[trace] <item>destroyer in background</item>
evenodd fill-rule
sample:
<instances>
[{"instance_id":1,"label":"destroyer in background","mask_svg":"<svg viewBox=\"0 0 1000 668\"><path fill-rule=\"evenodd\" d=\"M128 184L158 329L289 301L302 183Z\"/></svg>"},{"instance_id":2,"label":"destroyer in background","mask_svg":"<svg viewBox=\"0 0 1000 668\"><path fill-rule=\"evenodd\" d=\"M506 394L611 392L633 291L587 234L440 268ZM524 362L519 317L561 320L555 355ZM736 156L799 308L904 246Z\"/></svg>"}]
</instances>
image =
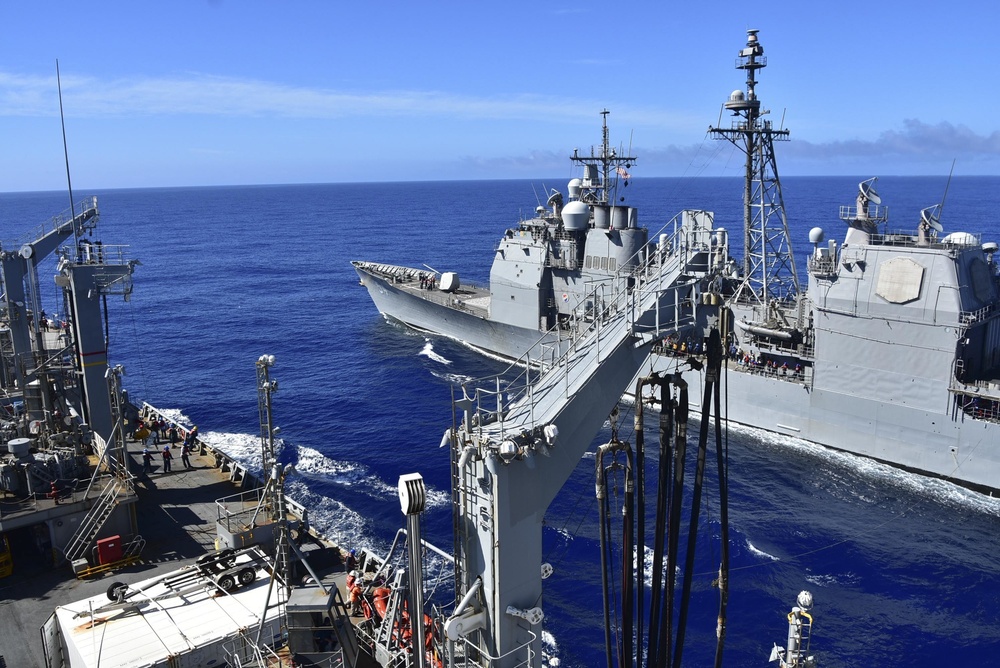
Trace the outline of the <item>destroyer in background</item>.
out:
<instances>
[{"instance_id":1,"label":"destroyer in background","mask_svg":"<svg viewBox=\"0 0 1000 668\"><path fill-rule=\"evenodd\" d=\"M714 255L713 277L685 297L705 307L723 304L722 328L728 357L723 383L728 393L728 420L800 438L983 490L1000 488L1000 292L994 255L998 246L966 231L943 234L942 202L926 209L909 229L893 227L870 179L862 183L854 205L841 208L840 217L848 227L842 244L825 240L822 229L812 229L807 291L802 290L794 260L773 143L788 139L788 130L772 126L757 94L757 73L767 64L756 30L750 30L736 67L746 72L746 90L735 90L723 106L736 117L730 127L709 128L713 137L734 142L746 155L742 258L723 251ZM380 312L418 329L456 339L482 351L544 367L559 357L573 331L593 320L612 291L634 279L630 273L648 259L682 251L691 237L660 235L651 244L632 207L612 206L636 158L618 155L609 145L606 122L602 145L588 157L572 156L585 172L569 184L569 202L554 192L535 217L504 233L494 259L489 290L461 286L456 275L445 272L436 284L425 270L366 262L353 263ZM728 247L728 237L709 211L686 211L678 218L689 236L710 234L714 245ZM669 352L696 352L705 345L697 337L673 336L664 347ZM646 367L670 373L676 363L670 356L653 356ZM685 373L692 386L701 383L700 371Z\"/></svg>"}]
</instances>

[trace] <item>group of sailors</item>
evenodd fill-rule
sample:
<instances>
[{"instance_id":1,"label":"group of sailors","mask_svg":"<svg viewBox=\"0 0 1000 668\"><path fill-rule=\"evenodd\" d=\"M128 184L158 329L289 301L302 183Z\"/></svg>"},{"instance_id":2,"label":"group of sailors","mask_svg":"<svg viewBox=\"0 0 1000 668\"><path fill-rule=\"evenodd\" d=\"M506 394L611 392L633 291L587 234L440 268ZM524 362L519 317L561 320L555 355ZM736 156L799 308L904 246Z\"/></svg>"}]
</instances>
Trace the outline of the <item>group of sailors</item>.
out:
<instances>
[{"instance_id":1,"label":"group of sailors","mask_svg":"<svg viewBox=\"0 0 1000 668\"><path fill-rule=\"evenodd\" d=\"M671 337L664 341L659 352L676 356L699 355L704 351L704 346L702 342L698 340L692 340L690 336L682 340L676 337Z\"/></svg>"},{"instance_id":2,"label":"group of sailors","mask_svg":"<svg viewBox=\"0 0 1000 668\"><path fill-rule=\"evenodd\" d=\"M427 274L422 271L419 275L420 288L430 290L434 288L436 283L436 276L433 274Z\"/></svg>"},{"instance_id":3,"label":"group of sailors","mask_svg":"<svg viewBox=\"0 0 1000 668\"><path fill-rule=\"evenodd\" d=\"M737 364L748 372L781 377L802 378L804 374L802 364L797 362L790 367L788 361L770 358L761 353L755 356L740 350L734 344L730 349L730 357L736 360Z\"/></svg>"},{"instance_id":4,"label":"group of sailors","mask_svg":"<svg viewBox=\"0 0 1000 668\"><path fill-rule=\"evenodd\" d=\"M994 400L980 397L965 397L962 400L962 409L964 413L977 419L987 420L996 422L1000 422L1000 403Z\"/></svg>"}]
</instances>

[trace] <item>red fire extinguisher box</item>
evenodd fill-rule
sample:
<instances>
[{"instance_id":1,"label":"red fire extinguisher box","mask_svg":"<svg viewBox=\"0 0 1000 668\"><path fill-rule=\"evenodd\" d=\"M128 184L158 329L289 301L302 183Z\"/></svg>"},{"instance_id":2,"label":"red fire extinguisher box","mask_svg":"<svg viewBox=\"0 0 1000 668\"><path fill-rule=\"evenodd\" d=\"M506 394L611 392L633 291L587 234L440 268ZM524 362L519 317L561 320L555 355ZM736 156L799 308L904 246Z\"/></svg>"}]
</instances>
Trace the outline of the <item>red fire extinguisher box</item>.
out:
<instances>
[{"instance_id":1,"label":"red fire extinguisher box","mask_svg":"<svg viewBox=\"0 0 1000 668\"><path fill-rule=\"evenodd\" d=\"M120 534L97 541L98 560L100 564L108 564L122 559L122 543Z\"/></svg>"}]
</instances>

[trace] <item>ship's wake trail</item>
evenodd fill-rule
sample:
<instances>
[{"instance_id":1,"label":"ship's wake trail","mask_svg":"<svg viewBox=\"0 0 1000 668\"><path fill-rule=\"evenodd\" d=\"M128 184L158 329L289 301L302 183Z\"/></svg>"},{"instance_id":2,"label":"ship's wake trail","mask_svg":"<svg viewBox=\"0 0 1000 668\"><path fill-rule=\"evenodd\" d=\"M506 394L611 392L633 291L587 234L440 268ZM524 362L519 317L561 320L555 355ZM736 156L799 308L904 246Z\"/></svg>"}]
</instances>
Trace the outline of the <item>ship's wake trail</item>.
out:
<instances>
[{"instance_id":1,"label":"ship's wake trail","mask_svg":"<svg viewBox=\"0 0 1000 668\"><path fill-rule=\"evenodd\" d=\"M425 344L419 355L425 356L434 361L446 365L451 365L452 361L435 352L431 341L425 339Z\"/></svg>"}]
</instances>

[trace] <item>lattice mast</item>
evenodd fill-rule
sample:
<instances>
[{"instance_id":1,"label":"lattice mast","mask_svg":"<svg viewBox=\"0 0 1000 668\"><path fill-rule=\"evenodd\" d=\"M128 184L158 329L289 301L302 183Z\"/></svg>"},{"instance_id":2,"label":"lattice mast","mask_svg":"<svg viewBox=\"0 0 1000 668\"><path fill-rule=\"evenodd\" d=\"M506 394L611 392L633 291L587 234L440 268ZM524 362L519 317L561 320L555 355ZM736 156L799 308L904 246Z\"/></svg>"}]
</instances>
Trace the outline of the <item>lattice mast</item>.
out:
<instances>
[{"instance_id":1,"label":"lattice mast","mask_svg":"<svg viewBox=\"0 0 1000 668\"><path fill-rule=\"evenodd\" d=\"M275 357L271 355L261 355L256 364L262 462L263 471L270 476L265 485L265 497L263 501L271 513L271 519L277 526L275 551L276 569L283 579L286 588L290 587L290 552L287 521L287 514L283 489L284 481L287 470L283 470L278 463L274 436L281 430L273 424L272 395L278 390L278 382L270 378L270 368L275 364Z\"/></svg>"},{"instance_id":2,"label":"lattice mast","mask_svg":"<svg viewBox=\"0 0 1000 668\"><path fill-rule=\"evenodd\" d=\"M758 30L748 30L747 45L739 53L735 68L745 70L747 74L746 92L735 90L723 107L738 117L729 128L710 127L709 132L717 139L726 139L745 153L744 236L743 280L735 296L737 302L765 304L769 302L789 300L799 294L799 284L791 246L786 214L776 165L773 142L788 140L789 130L775 129L770 121L762 118L770 112L762 109L755 90L757 71L766 66L766 58L757 37Z\"/></svg>"}]
</instances>

